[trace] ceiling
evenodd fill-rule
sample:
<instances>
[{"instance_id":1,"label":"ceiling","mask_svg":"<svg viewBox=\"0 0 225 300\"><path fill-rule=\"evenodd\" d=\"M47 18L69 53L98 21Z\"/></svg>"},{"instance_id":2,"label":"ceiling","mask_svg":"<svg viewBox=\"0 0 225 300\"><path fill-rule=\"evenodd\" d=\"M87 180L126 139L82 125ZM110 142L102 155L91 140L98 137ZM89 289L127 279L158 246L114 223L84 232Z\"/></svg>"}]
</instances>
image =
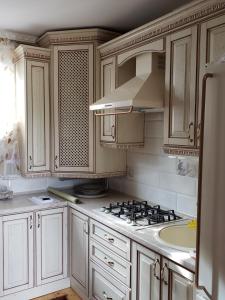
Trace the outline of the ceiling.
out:
<instances>
[{"instance_id":1,"label":"ceiling","mask_svg":"<svg viewBox=\"0 0 225 300\"><path fill-rule=\"evenodd\" d=\"M126 32L130 30L146 23L186 3L190 2L190 0L103 0L29 0L0 0L0 30L14 31L39 36L45 32L50 30L79 28L96 27L100 27L122 32Z\"/></svg>"}]
</instances>

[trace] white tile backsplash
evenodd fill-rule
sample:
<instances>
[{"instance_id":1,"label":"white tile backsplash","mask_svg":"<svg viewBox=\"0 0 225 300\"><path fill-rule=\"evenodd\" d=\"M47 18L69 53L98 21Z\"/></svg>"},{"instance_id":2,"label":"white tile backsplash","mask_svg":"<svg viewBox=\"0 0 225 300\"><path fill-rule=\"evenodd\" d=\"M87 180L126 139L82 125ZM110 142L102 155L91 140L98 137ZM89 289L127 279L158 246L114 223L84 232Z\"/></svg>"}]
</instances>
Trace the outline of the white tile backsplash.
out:
<instances>
[{"instance_id":1,"label":"white tile backsplash","mask_svg":"<svg viewBox=\"0 0 225 300\"><path fill-rule=\"evenodd\" d=\"M81 180L73 180L75 179L67 180L61 180L57 178L52 177L32 178L28 178L20 177L18 178L10 181L11 187L14 193L14 194L38 191L42 191L47 190L48 186L57 187L68 187L72 186L81 182ZM0 180L0 184L7 185L8 187L8 180Z\"/></svg>"},{"instance_id":2,"label":"white tile backsplash","mask_svg":"<svg viewBox=\"0 0 225 300\"><path fill-rule=\"evenodd\" d=\"M128 194L145 200L149 200L161 205L192 216L196 216L197 206L196 208L197 190L197 181L198 159L189 157L183 158L177 157L171 158L164 154L162 149L163 143L163 113L147 113L145 120L145 146L142 148L133 148L127 152L127 160L128 176L121 178L115 178L110 180L110 186L115 189ZM179 159L183 159L185 165L187 165L189 171L185 174L179 175L178 168Z\"/></svg>"}]
</instances>

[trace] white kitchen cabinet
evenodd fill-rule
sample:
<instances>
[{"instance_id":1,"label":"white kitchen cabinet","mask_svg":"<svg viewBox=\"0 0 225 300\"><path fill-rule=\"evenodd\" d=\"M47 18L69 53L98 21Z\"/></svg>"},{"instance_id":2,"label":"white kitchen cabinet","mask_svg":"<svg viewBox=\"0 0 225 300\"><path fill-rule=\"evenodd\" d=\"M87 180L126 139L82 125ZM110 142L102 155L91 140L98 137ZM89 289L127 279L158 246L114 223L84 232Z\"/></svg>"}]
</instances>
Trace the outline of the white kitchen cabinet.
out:
<instances>
[{"instance_id":1,"label":"white kitchen cabinet","mask_svg":"<svg viewBox=\"0 0 225 300\"><path fill-rule=\"evenodd\" d=\"M33 287L33 217L33 213L25 213L23 214L11 215L2 217L0 220L0 233L1 237L0 248L0 254L1 259L0 268L0 296L18 292Z\"/></svg>"},{"instance_id":2,"label":"white kitchen cabinet","mask_svg":"<svg viewBox=\"0 0 225 300\"><path fill-rule=\"evenodd\" d=\"M139 146L139 147L144 145L144 113L137 113L133 112L133 113L125 115L108 115L100 117L101 119L101 145L104 147L116 148L120 149L125 149L130 146ZM135 75L135 59L132 59L125 63L120 66L117 65L116 60L116 56L101 61L101 97L104 97L110 94L114 89L130 79ZM107 110L101 112L104 113L116 113L115 109Z\"/></svg>"},{"instance_id":3,"label":"white kitchen cabinet","mask_svg":"<svg viewBox=\"0 0 225 300\"><path fill-rule=\"evenodd\" d=\"M113 277L96 264L90 262L90 290L89 288L90 294L89 299L94 300L129 300L130 298L130 289L118 281Z\"/></svg>"},{"instance_id":4,"label":"white kitchen cabinet","mask_svg":"<svg viewBox=\"0 0 225 300\"><path fill-rule=\"evenodd\" d=\"M160 294L160 256L157 254L136 243L133 243L132 248L132 300L137 300L135 299L144 300L148 299L155 300L159 300Z\"/></svg>"},{"instance_id":5,"label":"white kitchen cabinet","mask_svg":"<svg viewBox=\"0 0 225 300\"><path fill-rule=\"evenodd\" d=\"M162 297L162 300L194 300L195 289L194 288L194 274L180 266L168 260L163 258L162 263L161 277L162 285L161 293Z\"/></svg>"},{"instance_id":6,"label":"white kitchen cabinet","mask_svg":"<svg viewBox=\"0 0 225 300\"><path fill-rule=\"evenodd\" d=\"M16 62L16 95L19 119L19 124L21 156L21 169L24 176L33 176L35 173L41 175L50 173L50 135L49 88L49 71L50 51L47 49L22 45L15 50Z\"/></svg>"},{"instance_id":7,"label":"white kitchen cabinet","mask_svg":"<svg viewBox=\"0 0 225 300\"><path fill-rule=\"evenodd\" d=\"M54 138L53 157L53 171L56 172L93 172L93 137L93 113L89 113L89 105L92 105L94 94L94 84L93 80L94 72L94 66L93 62L94 56L92 44L81 44L77 45L69 45L55 46L53 50L53 70L54 74L53 101L53 115L54 121L53 134Z\"/></svg>"},{"instance_id":8,"label":"white kitchen cabinet","mask_svg":"<svg viewBox=\"0 0 225 300\"><path fill-rule=\"evenodd\" d=\"M166 146L194 148L195 146L195 127L196 85L196 75L197 67L196 69L197 57L197 25L184 30L176 32L166 37L166 65L165 94L166 92L165 101L164 137L164 143Z\"/></svg>"},{"instance_id":9,"label":"white kitchen cabinet","mask_svg":"<svg viewBox=\"0 0 225 300\"><path fill-rule=\"evenodd\" d=\"M202 80L205 73L206 72L205 67L206 64L218 61L225 53L225 17L223 14L222 16L209 20L201 25L200 46L200 62L199 89L199 93L198 116L198 147L200 143L201 117L202 95Z\"/></svg>"},{"instance_id":10,"label":"white kitchen cabinet","mask_svg":"<svg viewBox=\"0 0 225 300\"><path fill-rule=\"evenodd\" d=\"M89 237L88 226L88 217L80 213L73 209L70 209L70 262L71 266L70 269L71 285L83 298L88 296L88 263L89 259L88 252Z\"/></svg>"},{"instance_id":11,"label":"white kitchen cabinet","mask_svg":"<svg viewBox=\"0 0 225 300\"><path fill-rule=\"evenodd\" d=\"M109 94L115 89L116 83L116 58L112 57L101 62L101 97L107 96ZM114 115L110 115L112 116L107 116L101 117L101 141L106 142L114 142L115 140L115 136L116 116Z\"/></svg>"},{"instance_id":12,"label":"white kitchen cabinet","mask_svg":"<svg viewBox=\"0 0 225 300\"><path fill-rule=\"evenodd\" d=\"M67 213L67 208L58 208L54 209L40 211L36 213L36 237L37 259L37 284L41 285L67 277Z\"/></svg>"}]
</instances>

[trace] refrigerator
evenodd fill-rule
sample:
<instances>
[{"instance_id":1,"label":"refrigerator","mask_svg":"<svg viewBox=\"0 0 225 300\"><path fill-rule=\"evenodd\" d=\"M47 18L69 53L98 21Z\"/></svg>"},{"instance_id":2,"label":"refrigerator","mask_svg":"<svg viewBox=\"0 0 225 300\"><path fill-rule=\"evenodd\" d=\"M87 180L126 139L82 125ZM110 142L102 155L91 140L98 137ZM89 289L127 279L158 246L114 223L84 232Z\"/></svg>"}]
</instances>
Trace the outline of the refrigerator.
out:
<instances>
[{"instance_id":1,"label":"refrigerator","mask_svg":"<svg viewBox=\"0 0 225 300\"><path fill-rule=\"evenodd\" d=\"M206 66L206 70L202 84L202 119L201 123L202 129L199 163L198 210L197 246L196 261L196 283L199 293L199 299L225 300L225 56L217 62Z\"/></svg>"}]
</instances>

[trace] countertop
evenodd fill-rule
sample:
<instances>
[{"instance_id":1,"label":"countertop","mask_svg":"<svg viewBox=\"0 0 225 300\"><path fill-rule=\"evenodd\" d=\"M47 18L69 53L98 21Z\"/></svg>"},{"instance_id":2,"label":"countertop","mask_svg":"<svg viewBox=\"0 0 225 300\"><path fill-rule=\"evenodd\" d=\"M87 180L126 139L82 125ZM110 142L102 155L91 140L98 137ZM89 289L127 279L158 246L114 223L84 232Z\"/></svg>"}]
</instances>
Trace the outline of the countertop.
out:
<instances>
[{"instance_id":1,"label":"countertop","mask_svg":"<svg viewBox=\"0 0 225 300\"><path fill-rule=\"evenodd\" d=\"M134 198L118 192L110 191L108 195L102 198L92 199L81 199L81 204L74 204L61 199L60 197L47 193L34 193L15 196L12 200L6 200L0 201L0 216L18 213L28 212L67 206L67 205L103 224L110 227L115 230L133 240L173 261L194 272L195 270L195 259L191 258L190 253L174 249L162 243L156 239L157 232L167 225L154 225L145 229L138 227L129 225L125 222L112 216L107 215L106 217L105 213L100 211L101 206L107 206L111 202L118 202L128 200L133 200ZM55 201L51 203L38 204L33 202L30 198L41 195L48 195L55 199Z\"/></svg>"}]
</instances>

